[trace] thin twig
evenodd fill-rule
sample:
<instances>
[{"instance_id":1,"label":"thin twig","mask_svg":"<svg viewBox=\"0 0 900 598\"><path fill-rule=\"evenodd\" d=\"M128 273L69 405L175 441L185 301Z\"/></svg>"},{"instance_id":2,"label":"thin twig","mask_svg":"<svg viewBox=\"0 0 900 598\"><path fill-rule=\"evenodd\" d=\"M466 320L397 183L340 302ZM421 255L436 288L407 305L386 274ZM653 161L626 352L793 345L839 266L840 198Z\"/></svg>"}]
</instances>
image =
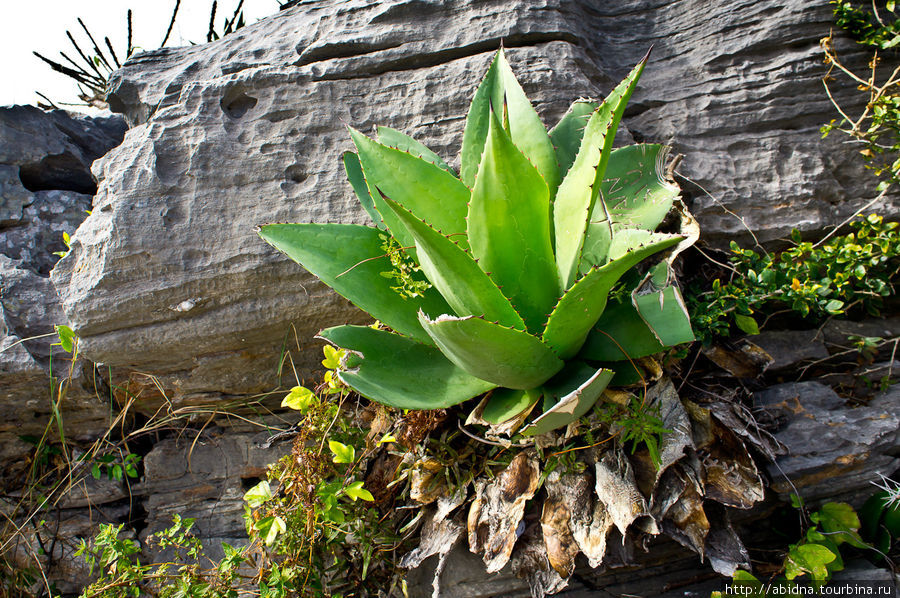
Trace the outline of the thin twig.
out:
<instances>
[{"instance_id":1,"label":"thin twig","mask_svg":"<svg viewBox=\"0 0 900 598\"><path fill-rule=\"evenodd\" d=\"M117 68L121 68L121 65L118 59L111 42L109 37L105 37L104 40L107 47L111 54L113 60Z\"/></svg>"},{"instance_id":2,"label":"thin twig","mask_svg":"<svg viewBox=\"0 0 900 598\"><path fill-rule=\"evenodd\" d=\"M217 8L217 2L218 1L214 0L211 6L210 20L207 35L207 42L212 42L217 36L215 32L214 22L216 14Z\"/></svg>"},{"instance_id":3,"label":"thin twig","mask_svg":"<svg viewBox=\"0 0 900 598\"><path fill-rule=\"evenodd\" d=\"M128 9L126 18L127 24L127 46L125 59L130 58L132 54L134 49L132 43L132 10Z\"/></svg>"},{"instance_id":4,"label":"thin twig","mask_svg":"<svg viewBox=\"0 0 900 598\"><path fill-rule=\"evenodd\" d=\"M46 96L40 92L36 91L35 92L36 94L47 102L48 102L49 107L53 109L60 109L58 105L51 100ZM20 342L22 341L17 341Z\"/></svg>"},{"instance_id":5,"label":"thin twig","mask_svg":"<svg viewBox=\"0 0 900 598\"><path fill-rule=\"evenodd\" d=\"M853 220L863 212L879 201L882 200L890 188L890 184L879 193L879 194L865 205L857 210L842 222L834 227L830 233L813 245L813 249L817 247L833 236L841 228Z\"/></svg>"},{"instance_id":6,"label":"thin twig","mask_svg":"<svg viewBox=\"0 0 900 598\"><path fill-rule=\"evenodd\" d=\"M105 77L102 73L92 60L87 57L80 48L72 35L69 31L66 31L66 35L78 53L80 57L84 60L97 75L98 78L102 79Z\"/></svg>"},{"instance_id":7,"label":"thin twig","mask_svg":"<svg viewBox=\"0 0 900 598\"><path fill-rule=\"evenodd\" d=\"M704 192L711 200L728 214L739 220L742 225L749 233L758 247L767 255L769 254L760 243L754 232L749 226L744 218L726 207L723 202L722 202L715 197L705 188L698 182L693 180L680 172L675 172L676 175L688 182L696 186Z\"/></svg>"}]
</instances>

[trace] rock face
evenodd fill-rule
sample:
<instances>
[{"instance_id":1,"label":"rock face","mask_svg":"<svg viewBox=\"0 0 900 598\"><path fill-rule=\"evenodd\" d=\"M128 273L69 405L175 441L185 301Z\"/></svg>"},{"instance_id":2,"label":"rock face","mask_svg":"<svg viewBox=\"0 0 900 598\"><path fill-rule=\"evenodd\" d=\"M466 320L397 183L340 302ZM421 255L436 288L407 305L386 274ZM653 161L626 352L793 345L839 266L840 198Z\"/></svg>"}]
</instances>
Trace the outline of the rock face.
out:
<instances>
[{"instance_id":1,"label":"rock face","mask_svg":"<svg viewBox=\"0 0 900 598\"><path fill-rule=\"evenodd\" d=\"M879 480L879 475L891 476L900 466L895 450L900 444L900 388L892 387L863 406L848 408L847 403L829 387L819 382L799 382L778 385L754 394L754 405L773 420L776 438L790 443L791 453L781 457L769 467L772 489L785 496L798 491L804 498L812 500L850 500L871 493L871 482Z\"/></svg>"},{"instance_id":2,"label":"rock face","mask_svg":"<svg viewBox=\"0 0 900 598\"><path fill-rule=\"evenodd\" d=\"M270 434L258 428L236 426L223 420L217 421L198 434L196 444L192 439L167 439L155 445L144 459L144 478L133 490L140 498L146 515L145 526L140 535L148 554L157 559L161 556L151 543L147 543L148 537L171 526L174 515L196 519L195 532L201 537L210 557L222 558L221 542L237 545L247 544L247 538L244 519L244 492L266 476L266 467L290 451L290 443L286 442L269 447L265 442Z\"/></svg>"},{"instance_id":3,"label":"rock face","mask_svg":"<svg viewBox=\"0 0 900 598\"><path fill-rule=\"evenodd\" d=\"M33 447L22 438L39 437L50 420L50 365L59 371L68 367L67 356L57 347L51 347L53 326L67 322L47 274L58 259L53 252L65 250L62 233L73 234L91 206L91 195L97 188L89 168L93 161L121 141L126 128L123 118L116 116L93 118L76 116L60 111L46 113L34 107L18 106L0 109L0 411L4 416L0 424L0 478L4 479L27 465L19 460ZM91 365L79 361L73 368L74 380L65 401L65 428L72 438L93 438L108 422L109 407L83 386L91 378L82 371Z\"/></svg>"},{"instance_id":4,"label":"rock face","mask_svg":"<svg viewBox=\"0 0 900 598\"><path fill-rule=\"evenodd\" d=\"M137 390L154 391L146 381L126 379L132 369L152 373L175 402L267 390L277 385L278 361L287 338L307 347L319 326L359 319L360 314L255 236L255 225L276 221L366 221L341 171L340 152L351 147L345 128L348 124L367 132L376 124L399 127L450 159L456 155L468 102L482 72L502 40L514 69L546 123L552 124L578 96L602 97L653 44L652 58L624 121L634 139L667 142L686 156L679 170L706 238L720 243L745 233L742 223L721 206L739 214L763 241L782 237L794 226L813 233L842 220L873 195L874 182L837 139L819 140L818 128L835 114L820 85L824 73L818 41L833 27L829 4L765 1L722 5L631 0L604 5L560 0L465 2L324 0L302 3L209 45L142 53L113 75L108 103L132 125L124 143L94 166L100 184L93 213L75 236L72 252L56 267L52 277L88 357L114 367L114 377ZM845 39L837 42L850 66L864 66L865 53ZM293 359L302 377L317 368L317 351L303 351ZM854 87L835 85L837 100L854 108ZM879 208L888 217L900 212L894 199Z\"/></svg>"}]
</instances>

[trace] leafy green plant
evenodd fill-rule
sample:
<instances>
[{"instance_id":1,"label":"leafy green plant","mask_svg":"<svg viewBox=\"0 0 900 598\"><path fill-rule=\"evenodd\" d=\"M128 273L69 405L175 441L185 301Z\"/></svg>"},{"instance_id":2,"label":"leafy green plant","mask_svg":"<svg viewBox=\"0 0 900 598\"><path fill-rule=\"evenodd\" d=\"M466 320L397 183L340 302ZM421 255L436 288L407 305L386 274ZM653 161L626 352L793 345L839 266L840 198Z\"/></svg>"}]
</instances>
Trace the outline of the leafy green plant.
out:
<instances>
[{"instance_id":1,"label":"leafy green plant","mask_svg":"<svg viewBox=\"0 0 900 598\"><path fill-rule=\"evenodd\" d=\"M123 477L135 479L139 476L137 467L141 459L139 455L132 453L125 454L124 457L119 458L114 454L108 453L103 455L95 456L91 465L91 473L92 477L99 480L104 473L109 480L123 481Z\"/></svg>"},{"instance_id":2,"label":"leafy green plant","mask_svg":"<svg viewBox=\"0 0 900 598\"><path fill-rule=\"evenodd\" d=\"M622 444L630 443L632 455L637 450L638 446L643 445L647 448L650 458L658 469L660 465L659 448L663 434L673 432L665 428L659 413L659 405L652 406L646 401L632 394L626 406L612 403L605 406L600 412L600 419L608 425L613 433L619 434Z\"/></svg>"},{"instance_id":3,"label":"leafy green plant","mask_svg":"<svg viewBox=\"0 0 900 598\"><path fill-rule=\"evenodd\" d=\"M777 254L762 253L740 247L733 241L729 260L733 275L728 280L714 279L709 291L692 286L685 295L696 335L705 342L716 336L730 336L732 324L749 335L758 333L760 324L753 315L785 308L813 321L854 310L878 316L885 297L893 295L900 265L900 231L896 222L884 222L881 216L873 214L850 223L854 232L818 243L802 241L798 230L792 233L793 246Z\"/></svg>"},{"instance_id":4,"label":"leafy green plant","mask_svg":"<svg viewBox=\"0 0 900 598\"><path fill-rule=\"evenodd\" d=\"M828 582L833 574L844 569L840 546L847 545L862 549L872 548L859 534L861 525L859 517L849 504L841 502L827 502L817 511L809 514L809 521L813 524L808 526L802 538L789 546L782 564L783 577L764 584L750 572L740 570L735 573L733 583L751 591L741 595L765 596L769 594L783 595L789 591L787 587L798 581L807 581L815 588L820 588ZM799 510L805 509L802 500L796 495L792 495L792 505ZM723 592L713 592L713 598L721 598Z\"/></svg>"},{"instance_id":5,"label":"leafy green plant","mask_svg":"<svg viewBox=\"0 0 900 598\"><path fill-rule=\"evenodd\" d=\"M208 598L235 598L246 580L237 568L248 560L245 550L236 549L223 542L224 559L207 568L201 566L203 544L192 532L195 521L176 514L170 527L152 536L149 541L164 549L172 550L173 560L159 563L141 562L141 545L135 540L123 536L123 525L102 524L92 541L80 540L74 555L84 557L95 580L84 589L80 596L84 598L123 598L129 596L155 596L161 598L201 597Z\"/></svg>"},{"instance_id":6,"label":"leafy green plant","mask_svg":"<svg viewBox=\"0 0 900 598\"><path fill-rule=\"evenodd\" d=\"M249 543L241 548L222 543L223 559L215 561L206 558L203 544L193 533L194 520L175 515L171 526L151 536L151 544L170 551L172 559L161 562L142 562L140 543L123 535L123 525L102 525L93 540L80 542L76 553L85 558L97 579L82 592L82 598L119 598L126 596L233 598L248 592L274 598L366 595L360 591L384 590L400 584L393 556L403 544L395 531L399 520L411 518L409 510L385 515L374 505L375 498L364 477L373 449L367 448L366 433L358 426L358 413L348 399L350 392L331 371L314 391L298 385L285 396L283 403L301 415L291 453L269 467L268 475L244 493L245 519ZM324 364L335 368L343 355L340 351L326 345Z\"/></svg>"},{"instance_id":7,"label":"leafy green plant","mask_svg":"<svg viewBox=\"0 0 900 598\"><path fill-rule=\"evenodd\" d=\"M848 0L832 0L836 24L846 30L861 44L875 48L869 64L869 71L866 75L860 76L841 63L834 48L831 34L821 40L821 44L830 70L823 80L830 99L841 116L840 120L833 120L822 127L823 138L835 131L842 133L861 145L860 153L877 176L883 178L878 190L884 192L889 185L900 180L900 66L893 69L886 79L877 77L878 67L882 59L878 54L878 50L890 50L900 45L900 20L896 13L896 6L893 0L887 1L881 14L873 1L871 10L856 6ZM828 87L834 71L842 72L868 97L865 106L859 116L852 116L836 102Z\"/></svg>"},{"instance_id":8,"label":"leafy green plant","mask_svg":"<svg viewBox=\"0 0 900 598\"><path fill-rule=\"evenodd\" d=\"M291 580L286 587L302 595L321 596L340 590L347 591L362 585L375 570L375 579L391 583L394 572L389 559L372 562L376 554L395 550L399 541L393 530L395 516L383 516L373 505L375 498L365 484L366 464L372 453L347 401L349 390L335 374L345 356L344 351L325 345L323 365L328 369L316 391L299 386L291 390L282 404L298 411L302 418L296 427L299 431L290 454L271 467L269 476L246 494L248 531L262 538L283 568L291 567Z\"/></svg>"},{"instance_id":9,"label":"leafy green plant","mask_svg":"<svg viewBox=\"0 0 900 598\"><path fill-rule=\"evenodd\" d=\"M887 0L883 9L893 17L886 23L877 9L871 11L854 5L848 0L831 0L836 24L850 33L859 43L876 47L883 50L895 47L900 43L900 21L896 14L896 3L892 0Z\"/></svg>"},{"instance_id":10,"label":"leafy green plant","mask_svg":"<svg viewBox=\"0 0 900 598\"><path fill-rule=\"evenodd\" d=\"M260 235L390 329L340 325L320 332L322 338L347 351L338 378L358 393L375 401L401 409L442 409L489 392L480 417L492 426L524 417L542 400L543 414L520 431L524 434L539 434L567 425L587 412L613 377L618 363L694 339L679 289L670 283L669 263L695 236L654 232L676 205L682 226L693 222L678 199L679 189L661 175L668 150L661 145L636 145L612 150L615 131L647 59L641 61L600 106L579 100L548 134L500 51L477 89L466 119L459 176L435 153L394 129L379 127L377 141L350 129L358 154L345 153L344 162L351 184L376 227L336 224L271 224L260 227ZM670 249L669 259L638 271L648 257ZM609 301L609 294L621 280L627 287L617 301Z\"/></svg>"},{"instance_id":11,"label":"leafy green plant","mask_svg":"<svg viewBox=\"0 0 900 598\"><path fill-rule=\"evenodd\" d=\"M62 234L62 239L64 244L66 248L66 251L53 252L53 255L60 257L64 257L70 249L70 245L71 241L70 236L65 230Z\"/></svg>"}]
</instances>

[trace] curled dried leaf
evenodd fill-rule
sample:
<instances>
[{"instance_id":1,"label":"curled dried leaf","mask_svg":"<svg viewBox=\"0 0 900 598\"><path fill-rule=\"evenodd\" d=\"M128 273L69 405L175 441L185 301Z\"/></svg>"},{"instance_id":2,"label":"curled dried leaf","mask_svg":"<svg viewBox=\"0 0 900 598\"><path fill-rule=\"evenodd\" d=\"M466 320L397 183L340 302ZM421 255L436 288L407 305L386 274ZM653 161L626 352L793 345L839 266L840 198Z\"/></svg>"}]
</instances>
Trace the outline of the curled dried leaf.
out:
<instances>
[{"instance_id":1,"label":"curled dried leaf","mask_svg":"<svg viewBox=\"0 0 900 598\"><path fill-rule=\"evenodd\" d=\"M408 553L401 559L400 566L408 569L420 566L423 561L431 556L436 555L444 556L449 552L458 539L462 536L463 526L453 521L438 517L438 512L431 508L425 518L420 534L420 541L419 546Z\"/></svg>"},{"instance_id":2,"label":"curled dried leaf","mask_svg":"<svg viewBox=\"0 0 900 598\"><path fill-rule=\"evenodd\" d=\"M575 559L579 551L579 547L574 537L571 527L573 516L571 505L575 503L590 503L590 486L583 482L585 476L578 474L561 475L558 471L554 471L547 478L545 485L548 495L544 502L540 521L548 559L551 565L561 577L568 578L575 569Z\"/></svg>"},{"instance_id":3,"label":"curled dried leaf","mask_svg":"<svg viewBox=\"0 0 900 598\"><path fill-rule=\"evenodd\" d=\"M443 465L436 459L432 457L426 457L417 461L413 466L410 473L410 499L423 504L430 504L449 492L443 474Z\"/></svg>"},{"instance_id":4,"label":"curled dried leaf","mask_svg":"<svg viewBox=\"0 0 900 598\"><path fill-rule=\"evenodd\" d=\"M656 473L656 484L660 479L663 473L672 465L681 459L688 448L693 448L693 441L691 435L691 421L671 380L664 376L661 380L647 391L646 400L650 402L651 406L658 407L663 426L668 432L661 435L659 450L660 463Z\"/></svg>"},{"instance_id":5,"label":"curled dried leaf","mask_svg":"<svg viewBox=\"0 0 900 598\"><path fill-rule=\"evenodd\" d=\"M732 526L726 510L711 503L707 509L709 518L711 522L711 528L706 540L706 555L712 568L721 575L732 578L739 568L750 569L750 561L749 554Z\"/></svg>"},{"instance_id":6,"label":"curled dried leaf","mask_svg":"<svg viewBox=\"0 0 900 598\"><path fill-rule=\"evenodd\" d=\"M702 488L699 480L693 475L691 469L679 464L668 470L659 483L660 495L654 497L654 509L658 511L661 518L663 531L682 545L695 551L703 558L705 547L705 540L710 529L710 523L704 511Z\"/></svg>"},{"instance_id":7,"label":"curled dried leaf","mask_svg":"<svg viewBox=\"0 0 900 598\"><path fill-rule=\"evenodd\" d=\"M519 546L511 560L511 567L515 575L527 581L533 598L543 598L548 595L554 594L564 589L568 583L568 576L562 576L551 566L546 547L546 540L542 534L542 526L532 525L525 530Z\"/></svg>"},{"instance_id":8,"label":"curled dried leaf","mask_svg":"<svg viewBox=\"0 0 900 598\"><path fill-rule=\"evenodd\" d=\"M595 466L595 490L598 498L608 512L611 519L624 538L628 527L636 518L642 515L649 515L646 500L638 489L630 463L621 448L618 447L605 452Z\"/></svg>"},{"instance_id":9,"label":"curled dried leaf","mask_svg":"<svg viewBox=\"0 0 900 598\"><path fill-rule=\"evenodd\" d=\"M712 421L712 432L716 440L700 453L705 471L706 497L722 504L736 508L747 509L763 499L765 490L763 481L755 464L745 445L735 433L721 424L713 416Z\"/></svg>"},{"instance_id":10,"label":"curled dried leaf","mask_svg":"<svg viewBox=\"0 0 900 598\"><path fill-rule=\"evenodd\" d=\"M517 529L523 516L526 501L532 498L537 489L540 471L538 464L531 452L522 452L517 455L506 469L490 482L479 480L476 484L476 494L468 515L468 538L470 550L475 553L482 553L488 574L498 571L508 562L517 538Z\"/></svg>"}]
</instances>

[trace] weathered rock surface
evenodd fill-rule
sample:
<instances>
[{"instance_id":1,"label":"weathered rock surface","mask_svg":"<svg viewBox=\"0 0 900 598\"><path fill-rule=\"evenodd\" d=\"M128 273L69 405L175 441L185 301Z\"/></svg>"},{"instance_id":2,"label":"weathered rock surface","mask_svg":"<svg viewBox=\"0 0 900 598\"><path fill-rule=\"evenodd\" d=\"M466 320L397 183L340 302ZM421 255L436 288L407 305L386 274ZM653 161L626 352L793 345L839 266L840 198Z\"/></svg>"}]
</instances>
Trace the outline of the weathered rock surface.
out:
<instances>
[{"instance_id":1,"label":"weathered rock surface","mask_svg":"<svg viewBox=\"0 0 900 598\"><path fill-rule=\"evenodd\" d=\"M54 325L67 323L48 273L58 258L52 252L65 250L62 232L73 234L87 214L96 185L90 171L91 162L120 141L126 129L123 119L117 116L94 118L71 115L61 111L45 112L33 107L18 106L0 109L0 411L4 416L0 422L0 479L10 479L28 464L20 459L34 447L30 442L41 436L51 417L51 367L58 373L69 369L69 357L54 344ZM110 408L89 389L93 366L81 360L73 366L73 381L61 406L66 434L70 440L93 440L109 422Z\"/></svg>"},{"instance_id":2,"label":"weathered rock surface","mask_svg":"<svg viewBox=\"0 0 900 598\"><path fill-rule=\"evenodd\" d=\"M900 389L895 385L871 400L867 405L854 407L819 381L781 384L754 394L754 406L773 420L775 437L787 445L789 453L779 458L769 468L772 489L786 496L797 491L806 499L855 500L866 495L865 490L871 490L871 482L879 480L879 473L890 477L900 466L897 450L900 439Z\"/></svg>"},{"instance_id":3,"label":"weathered rock surface","mask_svg":"<svg viewBox=\"0 0 900 598\"><path fill-rule=\"evenodd\" d=\"M120 142L127 128L122 119L116 116L94 117L75 115L59 110L47 112L32 106L0 107L0 179L5 199L9 190L17 190L16 197L27 196L27 192L46 190L65 190L92 195L96 190L96 184L90 173L90 166L94 161ZM2 222L18 221L13 206L4 203Z\"/></svg>"},{"instance_id":4,"label":"weathered rock surface","mask_svg":"<svg viewBox=\"0 0 900 598\"><path fill-rule=\"evenodd\" d=\"M763 350L772 358L772 362L766 369L768 373L794 368L802 364L829 358L829 353L822 334L817 330L796 331L790 330L766 330L757 335L752 336L747 339Z\"/></svg>"},{"instance_id":5,"label":"weathered rock surface","mask_svg":"<svg viewBox=\"0 0 900 598\"><path fill-rule=\"evenodd\" d=\"M251 393L276 385L276 364L288 332L305 346L320 326L359 319L361 315L255 236L254 226L268 221L366 221L340 169L340 152L350 147L345 124L367 131L377 124L400 127L450 159L456 155L469 99L494 50L504 41L514 68L545 122L552 124L577 96L602 97L653 44L653 55L624 122L635 139L669 142L686 157L679 171L700 186L684 183L707 238L725 241L743 232L741 223L722 209L718 201L740 215L762 240L784 236L792 226L815 232L841 220L872 195L872 183L853 154L831 139L821 142L818 127L835 115L820 85L824 69L817 41L833 27L828 3L762 1L718 5L633 0L606 5L558 0L535 3L498 0L477 3L400 0L384 2L306 1L210 45L143 53L113 75L109 103L133 125L124 143L94 166L100 185L94 212L77 233L71 251L52 275L68 316L82 337L85 355L117 368L119 381L132 369L152 372L175 400L201 398L208 393ZM863 65L864 53L844 38L838 45L851 65ZM316 351L304 351L294 360L304 376L318 363ZM835 86L837 100L854 105L855 88ZM893 199L880 208L887 216L899 213Z\"/></svg>"},{"instance_id":6,"label":"weathered rock surface","mask_svg":"<svg viewBox=\"0 0 900 598\"><path fill-rule=\"evenodd\" d=\"M136 495L140 495L146 515L146 526L141 534L146 554L155 556L158 549L145 543L149 536L171 526L174 514L196 519L194 530L203 540L209 556L222 558L220 544L224 541L234 545L246 544L247 538L244 520L244 493L266 475L266 467L290 451L290 442L285 442L263 449L268 433L213 427L194 436L165 440L155 445L144 461L144 479L133 490Z\"/></svg>"},{"instance_id":7,"label":"weathered rock surface","mask_svg":"<svg viewBox=\"0 0 900 598\"><path fill-rule=\"evenodd\" d=\"M266 467L290 451L290 442L282 442L269 447L265 441L271 435L257 428L252 430L245 426L234 427L223 420L224 427L214 426L181 437L164 440L155 445L144 459L144 478L133 489L146 514L145 526L140 534L145 556L156 559L172 558L152 542L152 535L171 526L174 515L196 519L193 531L203 540L206 556L216 559L222 559L222 541L236 547L248 543L244 517L244 493L266 476Z\"/></svg>"}]
</instances>

